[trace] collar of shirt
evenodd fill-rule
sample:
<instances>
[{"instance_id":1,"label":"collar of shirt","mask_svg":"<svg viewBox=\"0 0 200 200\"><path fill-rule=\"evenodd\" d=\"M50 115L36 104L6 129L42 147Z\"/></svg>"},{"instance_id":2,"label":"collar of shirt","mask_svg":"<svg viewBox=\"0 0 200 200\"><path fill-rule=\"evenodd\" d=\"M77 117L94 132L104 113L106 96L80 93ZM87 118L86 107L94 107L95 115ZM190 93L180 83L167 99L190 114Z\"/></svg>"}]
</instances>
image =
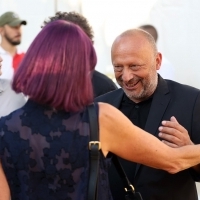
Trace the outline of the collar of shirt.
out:
<instances>
[{"instance_id":1,"label":"collar of shirt","mask_svg":"<svg viewBox=\"0 0 200 200\"><path fill-rule=\"evenodd\" d=\"M148 101L152 101L153 95L153 93L147 100L141 101L143 102L136 103L127 97L128 96L124 93L122 100L122 104L128 105L132 104L130 105L139 105L139 106L147 103Z\"/></svg>"},{"instance_id":2,"label":"collar of shirt","mask_svg":"<svg viewBox=\"0 0 200 200\"><path fill-rule=\"evenodd\" d=\"M10 55L6 50L1 47L3 46L0 46L0 54L5 54L3 55L9 54ZM24 52L22 51L17 48L17 50L16 54L20 54Z\"/></svg>"}]
</instances>

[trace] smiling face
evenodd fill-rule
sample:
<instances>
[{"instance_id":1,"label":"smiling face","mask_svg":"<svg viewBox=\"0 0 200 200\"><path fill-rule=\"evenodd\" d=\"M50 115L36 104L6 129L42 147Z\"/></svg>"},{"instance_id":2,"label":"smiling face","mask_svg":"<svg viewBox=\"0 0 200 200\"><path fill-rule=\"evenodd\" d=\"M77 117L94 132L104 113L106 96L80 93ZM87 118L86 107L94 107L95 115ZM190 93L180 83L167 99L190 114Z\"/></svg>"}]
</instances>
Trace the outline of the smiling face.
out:
<instances>
[{"instance_id":1,"label":"smiling face","mask_svg":"<svg viewBox=\"0 0 200 200\"><path fill-rule=\"evenodd\" d=\"M115 41L112 47L111 53L112 61L114 68L115 76L118 83L123 89L127 96L133 101L137 103L143 101L152 95L156 88L157 84L157 71L160 67L162 57L160 53L157 53L156 47L145 37L144 32L138 31L132 32L134 33L119 36Z\"/></svg>"}]
</instances>

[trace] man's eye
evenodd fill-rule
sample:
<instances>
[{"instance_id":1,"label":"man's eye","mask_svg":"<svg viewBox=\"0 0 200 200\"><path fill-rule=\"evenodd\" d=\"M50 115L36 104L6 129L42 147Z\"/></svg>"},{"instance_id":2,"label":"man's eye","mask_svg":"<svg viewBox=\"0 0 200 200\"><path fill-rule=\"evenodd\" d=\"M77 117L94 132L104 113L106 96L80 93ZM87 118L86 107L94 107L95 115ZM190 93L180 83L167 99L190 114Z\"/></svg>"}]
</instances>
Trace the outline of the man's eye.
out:
<instances>
[{"instance_id":1,"label":"man's eye","mask_svg":"<svg viewBox=\"0 0 200 200\"><path fill-rule=\"evenodd\" d=\"M132 65L130 66L131 70L138 70L140 67L140 65Z\"/></svg>"},{"instance_id":2,"label":"man's eye","mask_svg":"<svg viewBox=\"0 0 200 200\"><path fill-rule=\"evenodd\" d=\"M114 66L114 71L118 72L121 71L122 71L123 67L121 66Z\"/></svg>"}]
</instances>

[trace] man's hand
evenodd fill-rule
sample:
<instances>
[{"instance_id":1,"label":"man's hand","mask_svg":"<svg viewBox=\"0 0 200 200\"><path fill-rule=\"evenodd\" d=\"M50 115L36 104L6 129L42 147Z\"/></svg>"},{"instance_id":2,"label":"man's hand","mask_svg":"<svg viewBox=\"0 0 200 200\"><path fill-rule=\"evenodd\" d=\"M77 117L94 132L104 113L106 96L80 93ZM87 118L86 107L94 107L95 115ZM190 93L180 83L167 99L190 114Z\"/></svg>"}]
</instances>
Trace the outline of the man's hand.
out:
<instances>
[{"instance_id":1,"label":"man's hand","mask_svg":"<svg viewBox=\"0 0 200 200\"><path fill-rule=\"evenodd\" d=\"M173 147L175 148L187 145L194 145L194 144L190 139L188 132L184 127L180 125L174 116L173 115L170 119L170 121L162 121L162 126L159 127L159 137L162 138L162 142L171 147ZM197 165L192 167L193 170L200 174L200 164Z\"/></svg>"},{"instance_id":2,"label":"man's hand","mask_svg":"<svg viewBox=\"0 0 200 200\"><path fill-rule=\"evenodd\" d=\"M162 121L162 126L159 127L159 136L162 140L163 138L162 142L171 147L173 147L175 148L187 145L193 145L193 143L190 139L188 132L184 127L180 125L174 116L173 115L170 119L170 121Z\"/></svg>"}]
</instances>

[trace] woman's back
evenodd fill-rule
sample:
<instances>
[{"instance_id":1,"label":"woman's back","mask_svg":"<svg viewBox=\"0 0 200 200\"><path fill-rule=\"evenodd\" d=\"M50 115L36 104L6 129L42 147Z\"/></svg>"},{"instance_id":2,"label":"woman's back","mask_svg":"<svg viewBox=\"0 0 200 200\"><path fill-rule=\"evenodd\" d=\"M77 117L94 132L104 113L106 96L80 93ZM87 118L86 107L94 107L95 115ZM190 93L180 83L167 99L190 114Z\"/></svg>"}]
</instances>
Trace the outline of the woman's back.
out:
<instances>
[{"instance_id":1,"label":"woman's back","mask_svg":"<svg viewBox=\"0 0 200 200\"><path fill-rule=\"evenodd\" d=\"M24 200L28 199L33 200L42 199L54 200L65 199L77 200L86 199L89 173L89 153L88 146L90 130L89 132L88 114L86 110L82 112L73 113L69 113L62 111L56 111L46 106L40 105L29 100L25 106L6 117L0 120L0 149L2 163L10 188L12 200ZM99 194L100 199L112 199L109 192L108 179L106 169L109 164L109 160L106 160L101 153L99 184Z\"/></svg>"}]
</instances>

